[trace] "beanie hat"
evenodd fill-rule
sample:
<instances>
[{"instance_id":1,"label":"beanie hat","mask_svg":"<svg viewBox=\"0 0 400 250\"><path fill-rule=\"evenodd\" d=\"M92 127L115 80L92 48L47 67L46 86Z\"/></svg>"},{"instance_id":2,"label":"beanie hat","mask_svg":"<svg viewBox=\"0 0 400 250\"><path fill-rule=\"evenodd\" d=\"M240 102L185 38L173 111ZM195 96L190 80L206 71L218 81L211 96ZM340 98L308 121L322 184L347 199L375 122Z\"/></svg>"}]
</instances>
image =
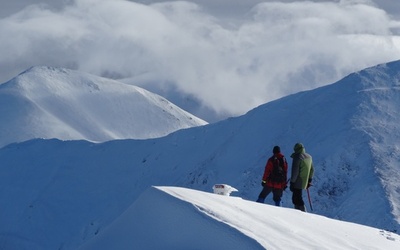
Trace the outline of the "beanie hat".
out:
<instances>
[{"instance_id":1,"label":"beanie hat","mask_svg":"<svg viewBox=\"0 0 400 250\"><path fill-rule=\"evenodd\" d=\"M294 146L294 150L295 152L299 152L300 150L304 148L303 144L301 143L296 143Z\"/></svg>"},{"instance_id":2,"label":"beanie hat","mask_svg":"<svg viewBox=\"0 0 400 250\"><path fill-rule=\"evenodd\" d=\"M280 153L281 151L280 152L280 147L278 146L274 146L273 151L274 155L276 153Z\"/></svg>"}]
</instances>

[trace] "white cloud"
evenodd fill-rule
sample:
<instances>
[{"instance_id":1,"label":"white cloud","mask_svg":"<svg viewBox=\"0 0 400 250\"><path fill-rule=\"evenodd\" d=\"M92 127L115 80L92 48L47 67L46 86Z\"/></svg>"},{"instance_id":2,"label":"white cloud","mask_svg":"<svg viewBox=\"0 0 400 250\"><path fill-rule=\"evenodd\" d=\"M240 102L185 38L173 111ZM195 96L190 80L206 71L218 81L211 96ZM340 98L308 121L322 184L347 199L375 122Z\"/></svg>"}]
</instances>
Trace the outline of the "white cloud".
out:
<instances>
[{"instance_id":1,"label":"white cloud","mask_svg":"<svg viewBox=\"0 0 400 250\"><path fill-rule=\"evenodd\" d=\"M0 41L0 80L3 82L29 67L35 65L60 66L113 77L127 77L150 73L158 79L164 79L182 91L195 95L205 104L220 112L228 112L233 115L243 113L257 105L297 91L313 88L332 82L353 71L379 63L398 59L400 55L400 42L394 33L399 26L398 21L379 8L366 1L314 2L267 2L256 5L246 16L229 23L226 19L208 14L205 7L194 3L182 2L166 2L149 5L120 0L111 1L101 0L77 0L63 8L50 9L42 5L34 5L13 15L0 19L0 32L3 37Z\"/></svg>"}]
</instances>

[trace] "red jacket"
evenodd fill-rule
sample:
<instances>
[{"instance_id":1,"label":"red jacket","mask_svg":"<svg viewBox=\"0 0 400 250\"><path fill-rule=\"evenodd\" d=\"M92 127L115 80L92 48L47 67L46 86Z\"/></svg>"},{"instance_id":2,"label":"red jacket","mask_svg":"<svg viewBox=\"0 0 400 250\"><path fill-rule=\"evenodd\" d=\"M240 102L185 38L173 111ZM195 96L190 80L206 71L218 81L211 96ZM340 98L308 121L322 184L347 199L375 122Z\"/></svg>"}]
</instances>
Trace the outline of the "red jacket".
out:
<instances>
[{"instance_id":1,"label":"red jacket","mask_svg":"<svg viewBox=\"0 0 400 250\"><path fill-rule=\"evenodd\" d=\"M288 165L286 159L282 153L277 153L275 154L269 158L266 164L265 169L262 180L266 182L266 184L268 187L277 188L285 188L286 184L287 176ZM284 159L284 163L283 167L286 175L285 176L285 181L280 183L274 183L268 178L272 172L273 170L273 161L275 157Z\"/></svg>"}]
</instances>

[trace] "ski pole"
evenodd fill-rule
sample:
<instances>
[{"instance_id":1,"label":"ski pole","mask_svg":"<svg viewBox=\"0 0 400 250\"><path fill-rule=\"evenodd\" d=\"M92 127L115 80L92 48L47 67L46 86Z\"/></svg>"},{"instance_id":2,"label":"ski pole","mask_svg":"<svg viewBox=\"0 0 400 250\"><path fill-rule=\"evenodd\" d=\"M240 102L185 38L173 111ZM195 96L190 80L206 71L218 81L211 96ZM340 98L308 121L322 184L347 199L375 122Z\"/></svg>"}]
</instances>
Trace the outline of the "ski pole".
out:
<instances>
[{"instance_id":1,"label":"ski pole","mask_svg":"<svg viewBox=\"0 0 400 250\"><path fill-rule=\"evenodd\" d=\"M309 203L311 210L312 212L313 210L313 209L310 196L309 190L307 187L307 191Z\"/></svg>"}]
</instances>

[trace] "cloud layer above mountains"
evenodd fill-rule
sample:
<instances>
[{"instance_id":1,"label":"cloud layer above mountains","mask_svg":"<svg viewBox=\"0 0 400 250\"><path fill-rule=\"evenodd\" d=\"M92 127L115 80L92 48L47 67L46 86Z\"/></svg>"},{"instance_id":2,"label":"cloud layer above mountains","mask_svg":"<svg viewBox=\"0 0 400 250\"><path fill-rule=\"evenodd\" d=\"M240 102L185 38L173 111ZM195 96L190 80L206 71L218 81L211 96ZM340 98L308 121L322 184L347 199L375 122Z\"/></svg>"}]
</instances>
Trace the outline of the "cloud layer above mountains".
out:
<instances>
[{"instance_id":1,"label":"cloud layer above mountains","mask_svg":"<svg viewBox=\"0 0 400 250\"><path fill-rule=\"evenodd\" d=\"M5 82L30 66L43 65L70 68L113 78L133 78L133 83L145 87L144 82L158 82L161 88L175 88L182 92L196 96L202 103L218 112L238 115L258 105L289 94L331 83L352 72L380 63L400 59L400 22L372 2L364 0L325 2L263 2L249 1L255 6L248 6L248 12L234 15L217 15L218 11L210 12L211 5L189 2L163 2L150 4L149 1L134 2L122 0L77 0L73 1L62 1L65 5L32 4L10 15L1 14L0 31L3 37L0 41L0 82Z\"/></svg>"}]
</instances>

